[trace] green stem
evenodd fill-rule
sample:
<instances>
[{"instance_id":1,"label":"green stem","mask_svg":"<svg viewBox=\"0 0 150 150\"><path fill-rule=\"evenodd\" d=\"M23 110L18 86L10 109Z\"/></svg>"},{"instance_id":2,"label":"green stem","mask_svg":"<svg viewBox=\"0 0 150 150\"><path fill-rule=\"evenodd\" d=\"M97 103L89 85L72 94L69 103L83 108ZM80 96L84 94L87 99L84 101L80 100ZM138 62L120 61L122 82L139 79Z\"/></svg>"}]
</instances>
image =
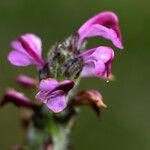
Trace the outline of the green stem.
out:
<instances>
[{"instance_id":1,"label":"green stem","mask_svg":"<svg viewBox=\"0 0 150 150\"><path fill-rule=\"evenodd\" d=\"M66 128L68 127L60 126L59 127L57 132L54 132L56 133L52 135L53 140L54 148L53 150L67 150L68 148L69 141L68 140L68 136L70 131L68 131L70 130Z\"/></svg>"}]
</instances>

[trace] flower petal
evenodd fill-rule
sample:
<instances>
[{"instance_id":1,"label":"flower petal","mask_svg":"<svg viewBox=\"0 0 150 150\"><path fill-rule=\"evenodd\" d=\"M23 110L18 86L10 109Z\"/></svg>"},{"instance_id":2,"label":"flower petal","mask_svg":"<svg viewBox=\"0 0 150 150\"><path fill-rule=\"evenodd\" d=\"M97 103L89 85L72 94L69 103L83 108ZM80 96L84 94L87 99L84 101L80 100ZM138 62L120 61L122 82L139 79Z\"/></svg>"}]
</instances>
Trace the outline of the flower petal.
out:
<instances>
[{"instance_id":1,"label":"flower petal","mask_svg":"<svg viewBox=\"0 0 150 150\"><path fill-rule=\"evenodd\" d=\"M13 49L18 50L16 51L21 51L22 53L26 53L27 54L25 51L25 50L22 45L18 40L14 40L16 41L12 41L11 45Z\"/></svg>"},{"instance_id":2,"label":"flower petal","mask_svg":"<svg viewBox=\"0 0 150 150\"><path fill-rule=\"evenodd\" d=\"M47 91L43 90L41 90L35 95L37 96L35 96L37 100L38 98L41 102L46 103L47 103L47 100L50 96L50 92L46 90Z\"/></svg>"},{"instance_id":3,"label":"flower petal","mask_svg":"<svg viewBox=\"0 0 150 150\"><path fill-rule=\"evenodd\" d=\"M50 91L57 87L59 84L56 80L50 78L48 79L44 80L46 79L44 79L40 81L40 84L39 89L42 90L49 90Z\"/></svg>"},{"instance_id":4,"label":"flower petal","mask_svg":"<svg viewBox=\"0 0 150 150\"><path fill-rule=\"evenodd\" d=\"M39 89L40 91L36 94L36 98L39 99L39 100L47 105L49 109L53 110L55 112L59 112L63 110L66 106L66 102L65 98L69 91L70 90L73 88L74 84L74 82L69 80L65 80L61 82L57 82L56 80L50 78L46 80L42 80L40 83Z\"/></svg>"},{"instance_id":5,"label":"flower petal","mask_svg":"<svg viewBox=\"0 0 150 150\"><path fill-rule=\"evenodd\" d=\"M62 90L67 93L68 91L69 93L69 89L70 91L74 86L74 82L70 80L65 80L61 82L60 82L58 86L55 90Z\"/></svg>"},{"instance_id":6,"label":"flower petal","mask_svg":"<svg viewBox=\"0 0 150 150\"><path fill-rule=\"evenodd\" d=\"M105 63L104 65L103 61L100 60L96 62L97 61L91 61L93 60L89 61L85 63L82 71L81 74L82 77L86 77L97 76L102 76L105 72L105 68L106 70Z\"/></svg>"},{"instance_id":7,"label":"flower petal","mask_svg":"<svg viewBox=\"0 0 150 150\"><path fill-rule=\"evenodd\" d=\"M93 61L89 61L85 63L84 62L84 66L82 72L81 71L81 76L84 77L94 76L95 74L95 63L97 63Z\"/></svg>"},{"instance_id":8,"label":"flower petal","mask_svg":"<svg viewBox=\"0 0 150 150\"><path fill-rule=\"evenodd\" d=\"M23 58L23 56L24 54L26 58L31 60L33 60L29 62L31 63L25 63L22 65L14 63L15 59L17 59L16 57L12 58L10 57L8 60L13 64L19 66L26 66L32 64L36 65L38 68L42 68L45 64L44 60L42 58L41 54L42 50L41 46L42 46L40 38L33 34L24 34L26 35L22 35L19 39L12 42L11 44L15 52L19 51L18 52L19 54L21 53ZM17 61L19 60L16 60Z\"/></svg>"},{"instance_id":9,"label":"flower petal","mask_svg":"<svg viewBox=\"0 0 150 150\"><path fill-rule=\"evenodd\" d=\"M108 62L108 61L113 59L114 58L114 54L113 50L109 47L105 46L101 46L97 48L96 49L91 56L92 57L96 58L97 60L101 60L105 63Z\"/></svg>"},{"instance_id":10,"label":"flower petal","mask_svg":"<svg viewBox=\"0 0 150 150\"><path fill-rule=\"evenodd\" d=\"M114 51L109 47L103 46L99 46L101 47L94 48L81 53L80 57L82 57L83 58L84 66L82 71L81 74L82 77L94 76L98 77L96 76L104 77L109 76L111 72L111 65L114 58Z\"/></svg>"},{"instance_id":11,"label":"flower petal","mask_svg":"<svg viewBox=\"0 0 150 150\"><path fill-rule=\"evenodd\" d=\"M106 66L103 61L100 60L96 63L95 68L95 76L99 77L103 77L106 71Z\"/></svg>"},{"instance_id":12,"label":"flower petal","mask_svg":"<svg viewBox=\"0 0 150 150\"><path fill-rule=\"evenodd\" d=\"M63 91L59 90L60 91L54 91L56 92L52 93L51 97L48 99L47 104L48 108L57 113L58 112L60 112L65 109L66 105L67 105L66 102L66 96L65 96Z\"/></svg>"},{"instance_id":13,"label":"flower petal","mask_svg":"<svg viewBox=\"0 0 150 150\"><path fill-rule=\"evenodd\" d=\"M16 50L14 50L10 52L8 56L8 60L14 65L19 66L26 66L32 64L34 64L33 60L32 59L32 58L21 52Z\"/></svg>"},{"instance_id":14,"label":"flower petal","mask_svg":"<svg viewBox=\"0 0 150 150\"><path fill-rule=\"evenodd\" d=\"M82 44L83 41L87 38L95 36L100 36L105 38L111 40L113 44L117 47L122 49L123 48L121 40L121 33L120 31L118 18L115 13L111 12L102 12L93 17L83 24L78 31L78 33L80 37L80 42L78 43Z\"/></svg>"},{"instance_id":15,"label":"flower petal","mask_svg":"<svg viewBox=\"0 0 150 150\"><path fill-rule=\"evenodd\" d=\"M30 45L31 49L33 49L34 52L40 56L41 56L42 48L42 44L41 39L37 36L33 34L29 33L28 34L22 35L21 38L22 38Z\"/></svg>"},{"instance_id":16,"label":"flower petal","mask_svg":"<svg viewBox=\"0 0 150 150\"><path fill-rule=\"evenodd\" d=\"M96 36L100 36L112 41L113 44L117 47L122 49L123 48L121 42L117 36L116 32L113 30L108 28L101 25L93 25L86 31L85 32L81 37L80 35L81 41L85 39L86 38L88 38Z\"/></svg>"},{"instance_id":17,"label":"flower petal","mask_svg":"<svg viewBox=\"0 0 150 150\"><path fill-rule=\"evenodd\" d=\"M60 82L58 82L54 79L48 78L50 79L44 80L43 79L40 83L39 89L42 90L48 90L49 92L52 91L50 92L57 90L63 90L67 92L72 88L73 88L74 84L74 82L70 80L65 80L59 83Z\"/></svg>"}]
</instances>

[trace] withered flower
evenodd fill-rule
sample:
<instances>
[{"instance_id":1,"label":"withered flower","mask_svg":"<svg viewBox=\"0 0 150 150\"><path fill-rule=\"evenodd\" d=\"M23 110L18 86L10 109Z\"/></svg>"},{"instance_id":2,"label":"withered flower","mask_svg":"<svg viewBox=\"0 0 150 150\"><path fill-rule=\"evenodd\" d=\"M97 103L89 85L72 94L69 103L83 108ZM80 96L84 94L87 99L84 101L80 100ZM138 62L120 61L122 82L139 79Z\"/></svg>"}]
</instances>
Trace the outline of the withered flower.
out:
<instances>
[{"instance_id":1,"label":"withered flower","mask_svg":"<svg viewBox=\"0 0 150 150\"><path fill-rule=\"evenodd\" d=\"M94 90L84 90L82 91L81 91L75 96L74 101L74 105L78 106L82 106L86 105L92 107L94 111L95 111L97 115L100 115L100 110L101 108L105 108L108 107L104 104L102 96L98 91Z\"/></svg>"}]
</instances>

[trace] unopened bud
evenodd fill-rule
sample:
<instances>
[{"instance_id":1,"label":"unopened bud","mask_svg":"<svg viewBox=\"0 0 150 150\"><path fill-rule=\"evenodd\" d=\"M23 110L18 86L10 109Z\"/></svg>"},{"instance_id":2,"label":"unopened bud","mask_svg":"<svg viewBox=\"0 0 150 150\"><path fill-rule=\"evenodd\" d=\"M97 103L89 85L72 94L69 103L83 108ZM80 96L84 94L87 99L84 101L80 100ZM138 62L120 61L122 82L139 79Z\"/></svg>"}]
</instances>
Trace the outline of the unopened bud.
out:
<instances>
[{"instance_id":1,"label":"unopened bud","mask_svg":"<svg viewBox=\"0 0 150 150\"><path fill-rule=\"evenodd\" d=\"M36 87L37 81L27 76L23 75L19 75L18 77L17 75L16 81L22 86L27 88L31 88Z\"/></svg>"},{"instance_id":2,"label":"unopened bud","mask_svg":"<svg viewBox=\"0 0 150 150\"><path fill-rule=\"evenodd\" d=\"M1 107L5 105L10 102L19 107L24 107L32 109L34 109L38 108L38 105L37 105L33 103L32 102L32 101L27 98L23 93L18 92L13 89L10 89L6 91L3 97L1 103L0 101L0 105Z\"/></svg>"}]
</instances>

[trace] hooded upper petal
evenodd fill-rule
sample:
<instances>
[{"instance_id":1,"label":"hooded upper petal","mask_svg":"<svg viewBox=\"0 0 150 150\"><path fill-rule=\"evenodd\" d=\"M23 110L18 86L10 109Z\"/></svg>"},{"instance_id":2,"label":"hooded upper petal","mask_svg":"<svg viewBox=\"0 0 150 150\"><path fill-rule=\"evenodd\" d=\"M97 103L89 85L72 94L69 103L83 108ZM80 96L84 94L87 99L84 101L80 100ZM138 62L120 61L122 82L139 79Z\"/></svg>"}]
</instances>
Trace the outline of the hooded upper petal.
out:
<instances>
[{"instance_id":1,"label":"hooded upper petal","mask_svg":"<svg viewBox=\"0 0 150 150\"><path fill-rule=\"evenodd\" d=\"M8 56L8 60L13 64L19 66L25 66L33 64L37 66L38 68L42 68L44 65L45 64L43 59L42 58L42 53L41 55L42 50L42 46L40 38L33 34L24 34L26 35L22 35L18 40L13 41L11 45L12 45L13 49L9 54Z\"/></svg>"},{"instance_id":2,"label":"hooded upper petal","mask_svg":"<svg viewBox=\"0 0 150 150\"><path fill-rule=\"evenodd\" d=\"M114 58L114 54L113 50L109 47L103 46L99 46L101 47L94 48L81 53L81 55L80 55L83 59L84 65L83 69L81 73L81 76L85 77L92 76L108 77L107 78L110 76L111 70L111 66Z\"/></svg>"},{"instance_id":3,"label":"hooded upper petal","mask_svg":"<svg viewBox=\"0 0 150 150\"><path fill-rule=\"evenodd\" d=\"M80 38L79 44L83 44L81 43L87 38L93 37L96 36L100 36L105 38L111 40L113 44L117 47L122 49L123 48L122 43L122 38L120 30L118 18L116 14L112 12L106 11L107 12L102 12L93 17L83 24L78 31Z\"/></svg>"}]
</instances>

